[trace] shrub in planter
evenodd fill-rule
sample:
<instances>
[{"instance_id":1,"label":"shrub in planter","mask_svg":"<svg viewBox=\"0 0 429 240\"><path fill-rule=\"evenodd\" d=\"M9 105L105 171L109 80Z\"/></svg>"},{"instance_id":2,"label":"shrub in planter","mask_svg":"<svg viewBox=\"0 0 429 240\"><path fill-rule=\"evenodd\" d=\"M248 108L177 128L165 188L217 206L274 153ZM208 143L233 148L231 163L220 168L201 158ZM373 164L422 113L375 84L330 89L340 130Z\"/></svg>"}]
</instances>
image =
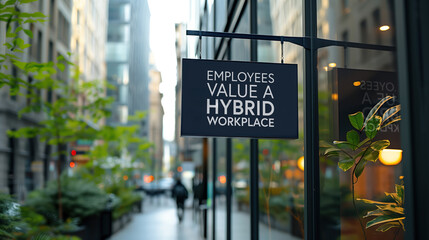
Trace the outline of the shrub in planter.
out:
<instances>
[{"instance_id":1,"label":"shrub in planter","mask_svg":"<svg viewBox=\"0 0 429 240\"><path fill-rule=\"evenodd\" d=\"M63 175L61 178L62 196L61 200L64 214L64 219L78 219L80 220L91 215L98 213L105 208L107 200L107 195L93 183L83 179L75 177L70 177ZM61 221L58 217L58 191L58 187L56 181L48 183L45 189L38 190L31 193L30 194L26 202L26 206L42 216L46 219L48 225L57 225Z\"/></svg>"},{"instance_id":2,"label":"shrub in planter","mask_svg":"<svg viewBox=\"0 0 429 240\"><path fill-rule=\"evenodd\" d=\"M122 184L117 183L119 184L113 184L110 186L106 188L106 191L113 194L119 199L118 203L113 206L113 219L117 219L129 212L131 212L135 204L142 201L142 196L139 194L133 191L133 189Z\"/></svg>"},{"instance_id":3,"label":"shrub in planter","mask_svg":"<svg viewBox=\"0 0 429 240\"><path fill-rule=\"evenodd\" d=\"M73 232L79 229L74 221L70 221L53 226L46 225L46 219L41 215L36 213L30 208L23 206L20 207L9 195L0 193L0 239L21 240L33 239L48 240L54 239L57 240L80 240L78 237L67 236L67 233Z\"/></svg>"},{"instance_id":4,"label":"shrub in planter","mask_svg":"<svg viewBox=\"0 0 429 240\"><path fill-rule=\"evenodd\" d=\"M20 221L17 204L13 200L9 195L0 193L0 239L13 239L14 235L11 233L16 231Z\"/></svg>"}]
</instances>

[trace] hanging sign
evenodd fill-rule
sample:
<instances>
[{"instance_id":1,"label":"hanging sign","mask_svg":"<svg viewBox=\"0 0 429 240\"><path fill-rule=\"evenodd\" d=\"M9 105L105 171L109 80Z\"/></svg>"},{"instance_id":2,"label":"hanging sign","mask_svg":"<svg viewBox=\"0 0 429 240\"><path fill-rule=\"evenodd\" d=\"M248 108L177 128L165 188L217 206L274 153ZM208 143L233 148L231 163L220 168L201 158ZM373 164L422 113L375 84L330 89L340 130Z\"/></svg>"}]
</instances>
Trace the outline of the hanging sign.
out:
<instances>
[{"instance_id":1,"label":"hanging sign","mask_svg":"<svg viewBox=\"0 0 429 240\"><path fill-rule=\"evenodd\" d=\"M298 105L297 64L282 64L208 60L190 59L182 59L182 105L181 136L241 137L258 138L287 138L294 139L298 138Z\"/></svg>"}]
</instances>

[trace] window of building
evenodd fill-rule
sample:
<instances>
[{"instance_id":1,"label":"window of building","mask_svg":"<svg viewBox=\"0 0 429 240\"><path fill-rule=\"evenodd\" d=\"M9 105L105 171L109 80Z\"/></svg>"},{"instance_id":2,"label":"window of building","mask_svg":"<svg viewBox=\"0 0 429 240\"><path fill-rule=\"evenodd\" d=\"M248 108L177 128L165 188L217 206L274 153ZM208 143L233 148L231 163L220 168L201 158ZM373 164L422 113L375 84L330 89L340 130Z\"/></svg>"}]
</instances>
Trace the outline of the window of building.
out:
<instances>
[{"instance_id":1,"label":"window of building","mask_svg":"<svg viewBox=\"0 0 429 240\"><path fill-rule=\"evenodd\" d=\"M33 80L32 76L28 76L28 84L26 100L26 105L29 106L31 105L31 101L34 97L34 88L32 87L33 81Z\"/></svg>"},{"instance_id":2,"label":"window of building","mask_svg":"<svg viewBox=\"0 0 429 240\"><path fill-rule=\"evenodd\" d=\"M368 43L368 35L367 22L366 20L362 20L360 23L360 32L361 42L364 43ZM366 50L362 50L361 53L361 61L366 61L368 56L368 52Z\"/></svg>"},{"instance_id":3,"label":"window of building","mask_svg":"<svg viewBox=\"0 0 429 240\"><path fill-rule=\"evenodd\" d=\"M27 143L25 167L25 181L26 191L30 191L34 190L34 182L35 180L33 175L32 166L36 156L35 157L36 151L35 152L36 147L35 140L34 138L29 138Z\"/></svg>"},{"instance_id":4,"label":"window of building","mask_svg":"<svg viewBox=\"0 0 429 240\"><path fill-rule=\"evenodd\" d=\"M49 42L48 51L48 61L54 61L54 45L53 41L50 40Z\"/></svg>"},{"instance_id":5,"label":"window of building","mask_svg":"<svg viewBox=\"0 0 429 240\"><path fill-rule=\"evenodd\" d=\"M372 15L373 17L373 28L372 32L374 33L375 39L375 43L380 45L381 43L381 33L379 29L381 25L380 12L380 11L381 10L377 9L375 10L374 10Z\"/></svg>"},{"instance_id":6,"label":"window of building","mask_svg":"<svg viewBox=\"0 0 429 240\"><path fill-rule=\"evenodd\" d=\"M80 12L81 11L77 10L76 15L76 24L79 25L80 23Z\"/></svg>"},{"instance_id":7,"label":"window of building","mask_svg":"<svg viewBox=\"0 0 429 240\"><path fill-rule=\"evenodd\" d=\"M51 29L55 29L55 0L51 0L50 2L49 11L50 25Z\"/></svg>"},{"instance_id":8,"label":"window of building","mask_svg":"<svg viewBox=\"0 0 429 240\"><path fill-rule=\"evenodd\" d=\"M36 57L37 55L37 60L40 62L42 62L43 48L42 50L43 42L43 36L41 31L39 29L38 34L37 42L37 46L36 53L37 51Z\"/></svg>"},{"instance_id":9,"label":"window of building","mask_svg":"<svg viewBox=\"0 0 429 240\"><path fill-rule=\"evenodd\" d=\"M11 79L11 87L10 85L11 90L10 99L14 101L17 101L18 95L19 86L18 84L19 72L18 68L14 65L12 67L12 75L13 79Z\"/></svg>"}]
</instances>

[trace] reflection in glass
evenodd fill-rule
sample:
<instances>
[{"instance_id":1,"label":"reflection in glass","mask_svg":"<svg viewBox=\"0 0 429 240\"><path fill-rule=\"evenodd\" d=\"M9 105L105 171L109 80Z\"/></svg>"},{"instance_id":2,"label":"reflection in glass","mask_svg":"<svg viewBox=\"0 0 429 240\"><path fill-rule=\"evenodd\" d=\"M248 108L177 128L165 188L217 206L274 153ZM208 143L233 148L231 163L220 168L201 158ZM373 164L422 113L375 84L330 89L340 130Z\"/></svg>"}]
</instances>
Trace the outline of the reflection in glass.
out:
<instances>
[{"instance_id":1,"label":"reflection in glass","mask_svg":"<svg viewBox=\"0 0 429 240\"><path fill-rule=\"evenodd\" d=\"M326 150L335 140L347 141L351 140L351 135L347 136L347 132L355 128L350 125L348 115L361 111L366 117L371 109L379 100L388 95L398 96L397 90L396 57L394 52L351 48L329 47L319 49L318 54L319 111L320 163L321 210L320 217L322 239L403 239L403 232L402 227L396 226L384 232L379 229L380 225L371 226L371 221L377 218L373 216L363 217L369 212L378 208L374 204L370 204L368 200L373 200L381 202L395 202L384 193L395 193L395 184L401 184L402 169L400 161L395 165L383 164L384 154L390 151L382 151L377 161L366 161L361 170L353 171L354 167L344 172L340 167L344 168L344 156L326 157ZM338 40L391 46L395 45L393 19L393 1L322 1L318 6L318 26L329 25L324 31L318 33L318 37ZM399 134L399 126L393 125L392 128L381 129L376 140L389 140L391 149L400 149ZM400 102L396 101L390 101L380 109L381 113ZM366 138L366 134L356 129L359 142ZM382 32L382 25L390 26L391 30ZM359 161L360 157L351 160L349 164L354 164ZM359 199L368 199L364 201Z\"/></svg>"}]
</instances>

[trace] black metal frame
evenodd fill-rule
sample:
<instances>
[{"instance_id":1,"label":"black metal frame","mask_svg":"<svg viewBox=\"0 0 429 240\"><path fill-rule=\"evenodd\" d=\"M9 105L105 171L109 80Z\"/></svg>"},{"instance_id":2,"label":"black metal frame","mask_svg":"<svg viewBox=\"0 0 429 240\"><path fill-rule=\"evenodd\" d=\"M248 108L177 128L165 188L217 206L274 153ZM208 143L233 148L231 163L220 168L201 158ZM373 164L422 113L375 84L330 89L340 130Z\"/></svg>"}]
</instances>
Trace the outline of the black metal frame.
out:
<instances>
[{"instance_id":1,"label":"black metal frame","mask_svg":"<svg viewBox=\"0 0 429 240\"><path fill-rule=\"evenodd\" d=\"M257 0L250 0L250 24L251 34L205 31L187 30L186 34L189 36L210 37L218 37L222 38L220 46L225 39L247 39L251 40L251 61L257 61L257 40L288 42L294 44L301 46L305 49L304 68L305 79L304 90L304 158L306 162L304 172L305 186L304 215L305 239L320 239L320 234L319 224L320 218L319 141L318 102L318 84L317 61L317 51L321 48L335 46L343 47L344 49L351 48L385 51L396 51L395 46L388 46L332 40L317 38L317 5L316 0L305 0L304 7L304 37L277 36L269 35L261 35L257 34ZM259 200L258 143L258 139L250 139L250 184L251 240L259 240ZM227 239L231 239L231 202L232 164L231 139L227 140ZM213 228L215 225L215 186L213 185ZM213 239L215 239L215 229L213 229ZM214 174L216 169L215 163L213 163ZM213 183L215 185L216 179L213 175ZM216 162L215 156L212 161ZM220 55L218 51L216 55Z\"/></svg>"},{"instance_id":2,"label":"black metal frame","mask_svg":"<svg viewBox=\"0 0 429 240\"><path fill-rule=\"evenodd\" d=\"M240 33L218 32L210 31L188 30L187 29L186 34L190 36L215 37L237 39L260 40L286 42L292 43L302 47L306 49L318 49L327 47L336 46L348 48L355 48L371 50L388 51L395 51L397 47L391 46L387 46L381 45L351 42L332 40L306 36L304 37L278 36L272 35L246 34Z\"/></svg>"},{"instance_id":3,"label":"black metal frame","mask_svg":"<svg viewBox=\"0 0 429 240\"><path fill-rule=\"evenodd\" d=\"M427 136L429 132L429 127L427 123L429 116L428 105L429 107L429 98L426 97L429 90L429 70L427 67L429 63L429 50L428 46L429 36L429 30L426 26L429 21L429 2L426 0L416 0L412 1L400 0L395 0L396 26L396 34L398 46L398 57L397 57L399 85L402 117L401 123L401 145L403 149L403 155L405 198L405 239L429 239L429 233L427 229L429 222L427 217L429 213L429 208L427 201L429 194L427 190L427 172L429 168L429 163L427 160Z\"/></svg>"}]
</instances>

